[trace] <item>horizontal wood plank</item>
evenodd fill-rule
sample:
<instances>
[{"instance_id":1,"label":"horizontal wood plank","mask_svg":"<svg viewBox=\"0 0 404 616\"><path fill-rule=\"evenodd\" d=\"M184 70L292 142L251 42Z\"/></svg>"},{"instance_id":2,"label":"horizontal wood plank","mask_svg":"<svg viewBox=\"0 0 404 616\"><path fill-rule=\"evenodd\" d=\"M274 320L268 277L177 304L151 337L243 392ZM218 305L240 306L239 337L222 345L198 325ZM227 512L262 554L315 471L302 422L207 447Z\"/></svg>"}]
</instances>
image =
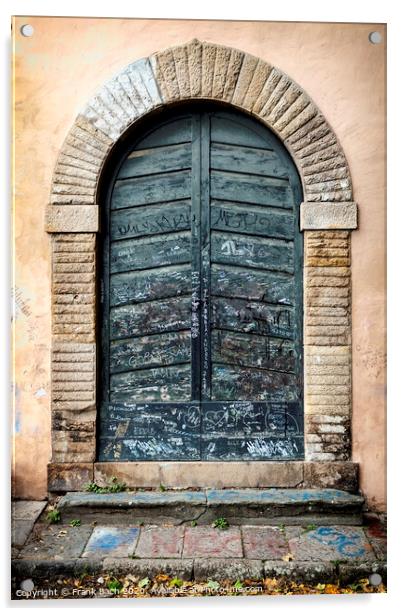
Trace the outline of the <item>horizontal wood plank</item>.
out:
<instances>
[{"instance_id":1,"label":"horizontal wood plank","mask_svg":"<svg viewBox=\"0 0 404 616\"><path fill-rule=\"evenodd\" d=\"M150 132L138 142L136 149L140 149L170 145L174 145L191 141L191 126L192 120L191 116L185 116L176 120L169 120L161 126Z\"/></svg>"},{"instance_id":2,"label":"horizontal wood plank","mask_svg":"<svg viewBox=\"0 0 404 616\"><path fill-rule=\"evenodd\" d=\"M295 228L295 223L294 216L290 213L281 211L267 210L263 208L237 204L212 201L211 206L211 229L239 233L291 240L294 238Z\"/></svg>"},{"instance_id":3,"label":"horizontal wood plank","mask_svg":"<svg viewBox=\"0 0 404 616\"><path fill-rule=\"evenodd\" d=\"M233 298L243 298L253 300L264 301L271 304L290 305L294 305L295 299L295 290L294 281L292 277L269 272L261 272L257 270L248 270L228 265L223 265L213 264L211 271L211 292L215 295Z\"/></svg>"},{"instance_id":4,"label":"horizontal wood plank","mask_svg":"<svg viewBox=\"0 0 404 616\"><path fill-rule=\"evenodd\" d=\"M217 170L230 171L234 171L256 175L269 176L286 179L288 178L284 164L276 153L270 150L251 148L240 146L216 143L212 143L211 148L211 168Z\"/></svg>"},{"instance_id":5,"label":"horizontal wood plank","mask_svg":"<svg viewBox=\"0 0 404 616\"><path fill-rule=\"evenodd\" d=\"M154 175L116 181L111 200L111 210L117 209L162 202L189 198L191 194L191 170L187 170L177 172Z\"/></svg>"},{"instance_id":6,"label":"horizontal wood plank","mask_svg":"<svg viewBox=\"0 0 404 616\"><path fill-rule=\"evenodd\" d=\"M110 383L111 397L111 402L128 401L135 402L173 401L190 400L191 396L191 364L183 364L174 366L160 367L115 374L111 375Z\"/></svg>"},{"instance_id":7,"label":"horizontal wood plank","mask_svg":"<svg viewBox=\"0 0 404 616\"><path fill-rule=\"evenodd\" d=\"M189 362L191 355L190 331L184 331L176 333L168 333L121 340L111 342L110 347L110 373L114 373L126 371L133 369Z\"/></svg>"},{"instance_id":8,"label":"horizontal wood plank","mask_svg":"<svg viewBox=\"0 0 404 616\"><path fill-rule=\"evenodd\" d=\"M212 330L212 361L218 363L224 363L235 364L243 366L262 368L274 371L293 372L295 368L295 351L293 342L287 339L272 338L267 336L256 335L238 332L218 330ZM296 380L289 375L283 375L274 377L277 384L286 385Z\"/></svg>"},{"instance_id":9,"label":"horizontal wood plank","mask_svg":"<svg viewBox=\"0 0 404 616\"><path fill-rule=\"evenodd\" d=\"M212 400L223 401L229 400L262 401L267 400L273 402L277 401L282 402L295 400L298 392L296 385L296 379L294 375L287 373L273 372L251 368L219 364L213 364L212 369Z\"/></svg>"},{"instance_id":10,"label":"horizontal wood plank","mask_svg":"<svg viewBox=\"0 0 404 616\"><path fill-rule=\"evenodd\" d=\"M261 238L257 239L239 234L224 233L212 232L211 239L211 258L212 262L238 265L239 266L246 266L283 272L293 273L294 269L294 248L291 243L280 240Z\"/></svg>"},{"instance_id":11,"label":"horizontal wood plank","mask_svg":"<svg viewBox=\"0 0 404 616\"><path fill-rule=\"evenodd\" d=\"M223 114L218 113L211 117L211 141L226 144L230 144L242 146L262 148L272 150L268 140L257 132L236 119L227 117Z\"/></svg>"},{"instance_id":12,"label":"horizontal wood plank","mask_svg":"<svg viewBox=\"0 0 404 616\"><path fill-rule=\"evenodd\" d=\"M143 207L138 207L119 210L116 210L111 213L110 228L110 236L111 240L117 240L135 237L148 236L155 234L162 233L179 231L191 229L191 208L190 201L177 202L151 205Z\"/></svg>"},{"instance_id":13,"label":"horizontal wood plank","mask_svg":"<svg viewBox=\"0 0 404 616\"><path fill-rule=\"evenodd\" d=\"M162 332L189 329L191 325L191 299L188 295L182 297L143 303L139 304L112 308L110 314L110 339L112 340Z\"/></svg>"},{"instance_id":14,"label":"horizontal wood plank","mask_svg":"<svg viewBox=\"0 0 404 616\"><path fill-rule=\"evenodd\" d=\"M137 149L131 153L121 166L117 179L122 179L167 172L182 170L191 168L192 162L191 143L187 144L180 144L144 149Z\"/></svg>"},{"instance_id":15,"label":"horizontal wood plank","mask_svg":"<svg viewBox=\"0 0 404 616\"><path fill-rule=\"evenodd\" d=\"M264 206L271 206L288 209L293 209L293 194L291 189L287 180L276 179L260 177L256 177L246 174L212 170L210 176L210 185L211 197L215 199L221 199L232 200Z\"/></svg>"},{"instance_id":16,"label":"horizontal wood plank","mask_svg":"<svg viewBox=\"0 0 404 616\"><path fill-rule=\"evenodd\" d=\"M104 406L102 413L102 422L106 429L105 436L112 436L142 437L147 436L176 435L191 436L200 434L200 428L201 416L200 405L190 402L164 402L162 403L110 403ZM116 434L116 428L121 424L122 428Z\"/></svg>"},{"instance_id":17,"label":"horizontal wood plank","mask_svg":"<svg viewBox=\"0 0 404 616\"><path fill-rule=\"evenodd\" d=\"M110 269L112 273L117 273L125 271L144 269L166 265L170 265L178 263L183 264L191 261L191 236L189 232L183 232L172 234L160 235L149 238L124 240L111 243L110 260Z\"/></svg>"},{"instance_id":18,"label":"horizontal wood plank","mask_svg":"<svg viewBox=\"0 0 404 616\"><path fill-rule=\"evenodd\" d=\"M138 271L112 275L110 281L110 307L114 306L123 305L136 302L143 302L158 299L162 299L189 294L191 287L191 265L174 265L176 266L165 267L148 270Z\"/></svg>"},{"instance_id":19,"label":"horizontal wood plank","mask_svg":"<svg viewBox=\"0 0 404 616\"><path fill-rule=\"evenodd\" d=\"M212 307L211 318L212 327L221 329L225 329L268 336L284 337L293 340L295 333L295 313L292 307L278 307L255 301L216 297L214 296L211 303Z\"/></svg>"}]
</instances>

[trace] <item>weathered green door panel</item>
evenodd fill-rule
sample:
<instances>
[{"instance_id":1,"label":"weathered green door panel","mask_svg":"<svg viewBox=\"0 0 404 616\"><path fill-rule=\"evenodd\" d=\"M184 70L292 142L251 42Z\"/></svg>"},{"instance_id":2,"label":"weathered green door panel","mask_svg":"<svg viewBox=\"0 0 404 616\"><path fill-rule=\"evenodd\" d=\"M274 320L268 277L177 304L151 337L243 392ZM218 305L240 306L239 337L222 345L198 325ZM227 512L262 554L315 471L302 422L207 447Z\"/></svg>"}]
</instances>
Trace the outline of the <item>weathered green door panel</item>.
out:
<instances>
[{"instance_id":1,"label":"weathered green door panel","mask_svg":"<svg viewBox=\"0 0 404 616\"><path fill-rule=\"evenodd\" d=\"M298 229L298 207L302 196L298 175L285 149L271 133L252 119L239 114L207 107L166 117L123 154L104 209L103 337L101 416L99 427L99 459L104 460L232 460L297 459L303 455L302 357L302 239Z\"/></svg>"},{"instance_id":2,"label":"weathered green door panel","mask_svg":"<svg viewBox=\"0 0 404 616\"><path fill-rule=\"evenodd\" d=\"M253 402L234 401L230 402L211 402L205 403L201 419L201 458L208 460L260 460L264 459L281 460L299 458L303 449L302 423L294 419L298 415L296 402Z\"/></svg>"},{"instance_id":3,"label":"weathered green door panel","mask_svg":"<svg viewBox=\"0 0 404 616\"><path fill-rule=\"evenodd\" d=\"M200 408L198 404L186 403L167 404L163 403L123 403L117 402L108 405L107 419L102 418L100 426L102 436L101 441L102 459L121 460L195 460L200 459Z\"/></svg>"}]
</instances>

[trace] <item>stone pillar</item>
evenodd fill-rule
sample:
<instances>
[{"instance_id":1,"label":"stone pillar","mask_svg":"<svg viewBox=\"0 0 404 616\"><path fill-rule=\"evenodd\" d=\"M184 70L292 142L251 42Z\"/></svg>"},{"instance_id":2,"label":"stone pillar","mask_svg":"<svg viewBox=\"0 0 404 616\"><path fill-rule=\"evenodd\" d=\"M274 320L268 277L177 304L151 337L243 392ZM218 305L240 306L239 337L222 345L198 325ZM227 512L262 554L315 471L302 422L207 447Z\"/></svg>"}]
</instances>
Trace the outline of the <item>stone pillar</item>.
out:
<instances>
[{"instance_id":1,"label":"stone pillar","mask_svg":"<svg viewBox=\"0 0 404 616\"><path fill-rule=\"evenodd\" d=\"M52 285L52 334L53 338L52 353L52 462L91 462L95 461L96 379L95 312L95 245L96 237L95 233L55 233L52 238L53 244Z\"/></svg>"},{"instance_id":2,"label":"stone pillar","mask_svg":"<svg viewBox=\"0 0 404 616\"><path fill-rule=\"evenodd\" d=\"M351 367L350 276L350 233L346 231L305 231L304 293L305 297L304 331L305 359L304 375L305 385L305 456L307 460L325 461L332 460L346 460L350 458Z\"/></svg>"}]
</instances>

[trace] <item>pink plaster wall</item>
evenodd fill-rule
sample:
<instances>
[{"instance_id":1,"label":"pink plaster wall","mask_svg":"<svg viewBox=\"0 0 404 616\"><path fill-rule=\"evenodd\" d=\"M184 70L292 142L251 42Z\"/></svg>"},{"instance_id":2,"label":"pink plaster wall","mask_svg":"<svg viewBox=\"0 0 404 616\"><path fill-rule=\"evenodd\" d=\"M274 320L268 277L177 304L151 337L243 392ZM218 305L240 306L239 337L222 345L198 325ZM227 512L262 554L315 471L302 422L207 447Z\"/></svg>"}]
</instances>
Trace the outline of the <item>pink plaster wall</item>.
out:
<instances>
[{"instance_id":1,"label":"pink plaster wall","mask_svg":"<svg viewBox=\"0 0 404 616\"><path fill-rule=\"evenodd\" d=\"M48 200L52 173L58 151L76 115L96 89L127 64L161 49L197 38L242 49L277 66L298 82L315 101L335 131L347 156L353 178L354 196L359 205L361 227L352 235L353 347L353 460L361 462L361 487L374 507L385 509L385 252L385 77L385 26L372 24L329 24L252 22L18 17L14 19L14 169L15 183L14 208L16 321L15 326L15 426L14 469L15 494L22 498L43 498L46 492L46 465L50 458L50 241L44 230L44 210ZM18 30L25 23L31 23L36 30L32 38L23 38ZM374 29L384 34L380 45L369 44L368 35Z\"/></svg>"}]
</instances>

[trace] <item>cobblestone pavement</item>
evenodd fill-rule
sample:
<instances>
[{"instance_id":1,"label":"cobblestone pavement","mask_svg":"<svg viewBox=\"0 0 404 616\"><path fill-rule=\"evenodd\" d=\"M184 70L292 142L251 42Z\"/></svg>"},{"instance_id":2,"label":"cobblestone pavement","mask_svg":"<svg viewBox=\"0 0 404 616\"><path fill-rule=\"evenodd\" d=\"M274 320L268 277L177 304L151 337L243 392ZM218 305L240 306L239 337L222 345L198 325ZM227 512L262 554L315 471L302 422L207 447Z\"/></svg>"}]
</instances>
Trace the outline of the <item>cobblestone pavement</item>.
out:
<instances>
[{"instance_id":1,"label":"cobblestone pavement","mask_svg":"<svg viewBox=\"0 0 404 616\"><path fill-rule=\"evenodd\" d=\"M369 520L362 526L335 525L331 526L255 526L251 525L231 526L223 530L206 524L196 525L189 522L179 525L106 525L82 524L74 526L59 523L51 525L43 521L37 521L21 546L23 536L18 527L26 524L26 519L14 518L13 535L21 542L13 547L13 570L17 575L32 574L57 566L62 573L64 569L70 572L85 571L89 569L105 571L125 571L140 575L148 575L151 571L177 574L186 579L208 576L216 579L235 576L287 575L304 581L344 575L348 579L360 571L363 578L375 571L385 577L386 543L385 527L376 519Z\"/></svg>"}]
</instances>

